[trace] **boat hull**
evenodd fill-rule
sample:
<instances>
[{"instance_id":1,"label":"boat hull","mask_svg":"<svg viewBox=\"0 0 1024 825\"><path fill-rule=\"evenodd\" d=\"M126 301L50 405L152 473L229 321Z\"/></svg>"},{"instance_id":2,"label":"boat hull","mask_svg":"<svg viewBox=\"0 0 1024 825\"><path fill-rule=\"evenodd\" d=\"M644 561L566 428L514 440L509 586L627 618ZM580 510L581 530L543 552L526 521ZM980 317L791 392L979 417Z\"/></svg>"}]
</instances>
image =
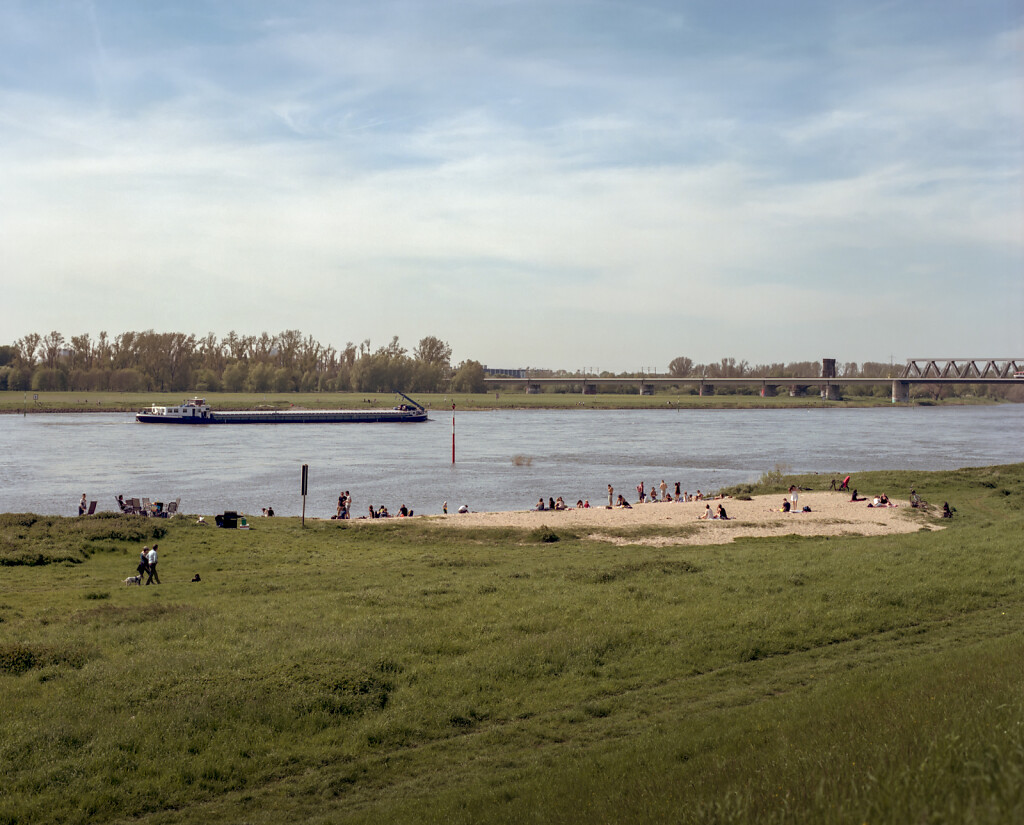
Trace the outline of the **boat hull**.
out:
<instances>
[{"instance_id":1,"label":"boat hull","mask_svg":"<svg viewBox=\"0 0 1024 825\"><path fill-rule=\"evenodd\" d=\"M210 413L206 417L192 416L172 416L141 412L136 415L136 421L142 423L197 425L232 424L309 424L332 423L417 423L429 420L425 410L286 410L282 411L238 411Z\"/></svg>"}]
</instances>

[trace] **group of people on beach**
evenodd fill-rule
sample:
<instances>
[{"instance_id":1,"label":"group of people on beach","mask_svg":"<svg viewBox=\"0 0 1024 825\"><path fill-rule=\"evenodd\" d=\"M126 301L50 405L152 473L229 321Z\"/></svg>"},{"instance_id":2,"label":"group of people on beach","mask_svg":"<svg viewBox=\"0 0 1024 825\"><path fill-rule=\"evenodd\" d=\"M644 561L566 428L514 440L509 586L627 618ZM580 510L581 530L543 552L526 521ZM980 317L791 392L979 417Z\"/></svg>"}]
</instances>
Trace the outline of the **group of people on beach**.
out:
<instances>
[{"instance_id":1,"label":"group of people on beach","mask_svg":"<svg viewBox=\"0 0 1024 825\"><path fill-rule=\"evenodd\" d=\"M681 482L674 482L674 488L671 492L664 478L657 487L651 485L649 492L645 492L645 485L642 481L636 485L637 497L637 503L680 502L689 502L721 499L726 497L722 494L711 496L706 495L698 489L694 494L681 490ZM623 507L632 509L632 507L623 495L619 494L617 498L614 498L614 488L610 483L607 488L608 494L608 507Z\"/></svg>"},{"instance_id":2,"label":"group of people on beach","mask_svg":"<svg viewBox=\"0 0 1024 825\"><path fill-rule=\"evenodd\" d=\"M549 497L547 505L542 497L538 499L538 502L534 509L537 511L554 510L561 511L575 508L567 506L563 499L560 495L557 499ZM585 500L579 499L576 504L575 509L590 509L589 500Z\"/></svg>"},{"instance_id":3,"label":"group of people on beach","mask_svg":"<svg viewBox=\"0 0 1024 825\"><path fill-rule=\"evenodd\" d=\"M638 503L675 502L688 502L704 500L705 496L699 489L692 495L687 491L681 491L681 482L675 481L673 491L669 491L669 486L663 478L656 488L652 483L649 492L645 492L645 482L638 483L636 487Z\"/></svg>"}]
</instances>

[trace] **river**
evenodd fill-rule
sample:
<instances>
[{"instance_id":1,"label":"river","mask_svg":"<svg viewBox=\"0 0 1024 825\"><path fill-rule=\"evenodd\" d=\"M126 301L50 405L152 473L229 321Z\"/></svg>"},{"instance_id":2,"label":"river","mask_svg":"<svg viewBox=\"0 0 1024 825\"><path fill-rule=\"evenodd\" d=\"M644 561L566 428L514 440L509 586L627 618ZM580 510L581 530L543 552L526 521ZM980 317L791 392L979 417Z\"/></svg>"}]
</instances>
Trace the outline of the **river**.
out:
<instances>
[{"instance_id":1,"label":"river","mask_svg":"<svg viewBox=\"0 0 1024 825\"><path fill-rule=\"evenodd\" d=\"M353 492L355 516L364 514L368 504L385 504L394 514L403 503L418 513L438 513L446 500L451 511L464 502L473 510L530 509L540 496L605 503L607 483L634 499L636 483L681 482L684 489L706 491L755 479L778 464L793 472L838 475L876 469L936 470L1024 461L1024 404L989 406L788 409L782 410L504 411L458 412L456 464L451 464L452 414L432 411L433 421L423 424L175 426L138 424L127 414L66 414L0 415L0 511L74 515L82 491L103 509L113 509L117 493L167 502L180 497L182 512L212 514L231 509L253 515L270 505L278 515L298 515L302 510L300 467L310 465L306 515L332 515L341 489Z\"/></svg>"}]
</instances>

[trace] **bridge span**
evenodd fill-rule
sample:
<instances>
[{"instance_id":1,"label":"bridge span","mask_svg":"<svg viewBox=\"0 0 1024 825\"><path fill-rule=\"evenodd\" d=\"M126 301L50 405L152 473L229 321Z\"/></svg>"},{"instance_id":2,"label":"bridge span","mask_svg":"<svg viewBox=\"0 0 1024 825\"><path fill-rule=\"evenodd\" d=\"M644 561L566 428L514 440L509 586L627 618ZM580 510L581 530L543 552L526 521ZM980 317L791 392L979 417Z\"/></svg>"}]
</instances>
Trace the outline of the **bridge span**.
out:
<instances>
[{"instance_id":1,"label":"bridge span","mask_svg":"<svg viewBox=\"0 0 1024 825\"><path fill-rule=\"evenodd\" d=\"M892 403L909 401L910 385L915 384L983 384L1024 385L1024 358L1003 359L909 359L898 376L872 378L836 376L834 359L823 359L823 375L790 377L769 376L721 377L694 376L682 377L649 374L638 377L604 377L588 375L549 377L486 377L485 382L492 387L525 385L527 393L539 393L544 386L578 384L583 394L595 394L600 386L635 386L641 395L651 395L658 386L696 387L701 396L714 394L716 386L758 386L762 397L776 396L780 387L787 388L791 396L805 395L810 388L817 388L822 398L840 401L842 386L892 384Z\"/></svg>"}]
</instances>

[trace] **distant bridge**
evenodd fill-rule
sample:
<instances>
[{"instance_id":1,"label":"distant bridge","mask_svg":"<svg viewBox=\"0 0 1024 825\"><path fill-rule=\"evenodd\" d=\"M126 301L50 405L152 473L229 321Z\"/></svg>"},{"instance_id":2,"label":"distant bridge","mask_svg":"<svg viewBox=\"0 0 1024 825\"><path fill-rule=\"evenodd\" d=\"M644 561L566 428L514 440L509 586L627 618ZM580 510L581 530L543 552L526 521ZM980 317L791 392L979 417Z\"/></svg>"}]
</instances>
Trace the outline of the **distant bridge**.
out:
<instances>
[{"instance_id":1,"label":"distant bridge","mask_svg":"<svg viewBox=\"0 0 1024 825\"><path fill-rule=\"evenodd\" d=\"M595 394L599 386L636 386L640 395L651 395L658 386L697 386L700 396L714 394L716 386L759 386L762 398L776 396L779 387L787 388L791 396L805 395L810 388L817 388L822 398L839 401L842 386L892 384L892 403L909 401L910 384L1024 384L1024 377L1016 377L1024 368L1024 358L975 359L959 358L955 359L909 359L899 376L868 378L835 376L835 359L823 359L823 376L794 377L754 376L726 378L701 376L679 377L652 374L639 377L603 377L584 375L553 377L532 377L527 373L524 378L486 377L484 382L492 386L525 385L527 393L538 393L546 385L580 384L583 394Z\"/></svg>"},{"instance_id":2,"label":"distant bridge","mask_svg":"<svg viewBox=\"0 0 1024 825\"><path fill-rule=\"evenodd\" d=\"M902 378L948 378L977 383L977 379L995 378L1012 379L1015 373L1024 372L1024 359L1016 358L974 359L970 358L921 358L907 360L905 369L902 374Z\"/></svg>"}]
</instances>

